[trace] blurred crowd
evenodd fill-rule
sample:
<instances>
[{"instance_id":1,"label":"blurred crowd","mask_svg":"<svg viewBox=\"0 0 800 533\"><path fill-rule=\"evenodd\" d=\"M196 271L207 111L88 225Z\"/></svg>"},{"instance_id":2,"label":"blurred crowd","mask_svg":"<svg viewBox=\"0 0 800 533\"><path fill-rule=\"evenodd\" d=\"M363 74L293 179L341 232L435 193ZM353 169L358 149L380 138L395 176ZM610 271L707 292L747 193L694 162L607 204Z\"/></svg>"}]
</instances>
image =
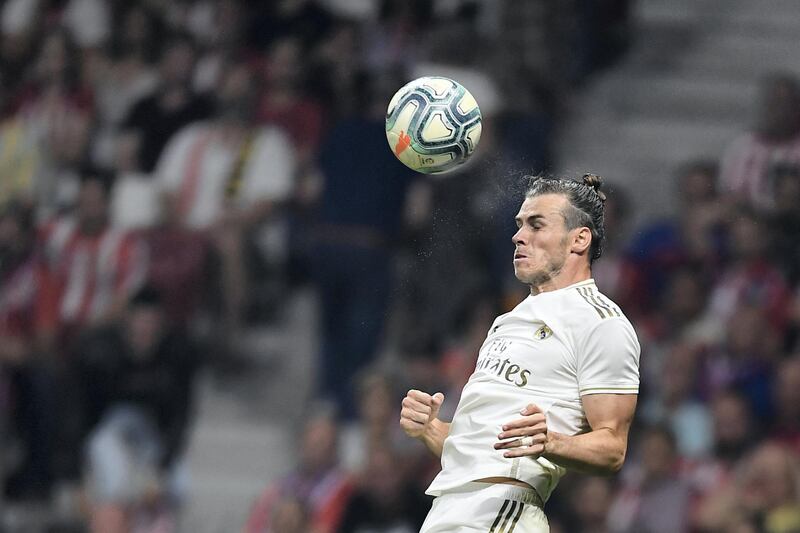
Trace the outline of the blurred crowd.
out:
<instances>
[{"instance_id":1,"label":"blurred crowd","mask_svg":"<svg viewBox=\"0 0 800 533\"><path fill-rule=\"evenodd\" d=\"M622 55L631 40L630 2L623 0L528 1L177 0L7 0L0 8L0 467L3 501L54 501L64 487L75 487L82 528L101 533L174 531L187 490L185 455L199 369L223 375L241 364L238 341L247 329L279 324L285 304L299 287L313 289L320 306L315 396L298 428L297 463L253 498L252 510L231 528L253 533L416 532L431 504L423 491L438 469L437 461L398 430L399 401L408 387L446 394L443 414L452 413L492 319L526 297L510 266L513 217L522 196L522 176L553 168L551 144L575 90ZM681 206L675 216L631 228L635 208L625 192L637 185L610 181L606 214L608 245L593 271L599 287L624 308L642 340L642 388L628 462L616 479L568 476L545 508L554 532L800 531L800 350L800 85L791 74L764 79L758 122L723 153L674 169L674 193ZM405 81L430 72L453 76L473 91L484 113L484 139L472 165L446 178L432 179L411 173L388 151L382 124L388 99Z\"/></svg>"}]
</instances>

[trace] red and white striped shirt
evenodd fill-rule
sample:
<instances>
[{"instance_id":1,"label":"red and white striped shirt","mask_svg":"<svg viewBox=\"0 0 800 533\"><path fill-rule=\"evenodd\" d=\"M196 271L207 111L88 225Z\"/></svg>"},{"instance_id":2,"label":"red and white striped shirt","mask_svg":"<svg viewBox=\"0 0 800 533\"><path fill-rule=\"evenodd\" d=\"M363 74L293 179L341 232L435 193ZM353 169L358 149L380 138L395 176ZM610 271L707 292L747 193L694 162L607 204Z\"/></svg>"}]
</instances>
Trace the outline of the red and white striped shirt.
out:
<instances>
[{"instance_id":1,"label":"red and white striped shirt","mask_svg":"<svg viewBox=\"0 0 800 533\"><path fill-rule=\"evenodd\" d=\"M769 209L774 205L773 190L773 185L770 180L770 168L777 163L791 163L800 164L800 136L781 143L771 143L754 133L748 133L735 140L726 150L721 161L720 178L720 183L722 190L733 193L758 208Z\"/></svg>"},{"instance_id":2,"label":"red and white striped shirt","mask_svg":"<svg viewBox=\"0 0 800 533\"><path fill-rule=\"evenodd\" d=\"M143 284L147 274L148 257L144 243L130 232L110 226L97 235L81 235L76 221L71 218L60 218L43 227L41 238L43 258L54 308L51 312L57 326L81 326L90 324L109 312L116 297L125 297L131 294Z\"/></svg>"}]
</instances>

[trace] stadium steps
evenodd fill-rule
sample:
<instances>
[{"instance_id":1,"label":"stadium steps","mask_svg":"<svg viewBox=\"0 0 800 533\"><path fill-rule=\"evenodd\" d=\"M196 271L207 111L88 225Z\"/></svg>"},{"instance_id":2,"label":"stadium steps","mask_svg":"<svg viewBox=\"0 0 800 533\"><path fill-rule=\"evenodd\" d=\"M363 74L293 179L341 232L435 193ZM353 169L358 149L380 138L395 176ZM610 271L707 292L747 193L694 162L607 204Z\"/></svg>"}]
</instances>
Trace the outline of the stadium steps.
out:
<instances>
[{"instance_id":1,"label":"stadium steps","mask_svg":"<svg viewBox=\"0 0 800 533\"><path fill-rule=\"evenodd\" d=\"M671 177L678 166L687 160L699 157L718 158L727 144L753 122L757 84L761 76L774 70L788 70L800 74L800 24L796 0L778 0L764 4L741 0L642 0L636 6L637 36L635 44L621 64L600 76L576 99L571 119L563 130L558 143L560 171L572 174L591 170L607 176L609 180L627 184L638 209L637 220L666 214L673 209Z\"/></svg>"},{"instance_id":2,"label":"stadium steps","mask_svg":"<svg viewBox=\"0 0 800 533\"><path fill-rule=\"evenodd\" d=\"M248 359L247 368L235 375L221 378L208 374L201 377L197 392L199 403L188 455L190 478L190 497L181 519L180 531L199 533L227 533L240 530L254 500L269 483L293 465L297 446L293 439L311 391L314 355L317 349L314 336L308 333L315 330L316 303L310 291L302 289L287 298L285 314L277 324L251 329L242 336L241 343Z\"/></svg>"}]
</instances>

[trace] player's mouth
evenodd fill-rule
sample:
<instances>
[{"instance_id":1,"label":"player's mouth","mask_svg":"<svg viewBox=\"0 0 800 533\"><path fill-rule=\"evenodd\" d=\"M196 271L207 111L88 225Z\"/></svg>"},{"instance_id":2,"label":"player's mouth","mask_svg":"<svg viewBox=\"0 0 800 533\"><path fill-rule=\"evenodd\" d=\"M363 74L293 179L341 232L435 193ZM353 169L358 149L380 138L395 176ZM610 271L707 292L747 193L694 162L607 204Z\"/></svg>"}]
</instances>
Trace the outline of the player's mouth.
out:
<instances>
[{"instance_id":1,"label":"player's mouth","mask_svg":"<svg viewBox=\"0 0 800 533\"><path fill-rule=\"evenodd\" d=\"M514 254L514 260L523 259L528 258L525 255L518 252Z\"/></svg>"}]
</instances>

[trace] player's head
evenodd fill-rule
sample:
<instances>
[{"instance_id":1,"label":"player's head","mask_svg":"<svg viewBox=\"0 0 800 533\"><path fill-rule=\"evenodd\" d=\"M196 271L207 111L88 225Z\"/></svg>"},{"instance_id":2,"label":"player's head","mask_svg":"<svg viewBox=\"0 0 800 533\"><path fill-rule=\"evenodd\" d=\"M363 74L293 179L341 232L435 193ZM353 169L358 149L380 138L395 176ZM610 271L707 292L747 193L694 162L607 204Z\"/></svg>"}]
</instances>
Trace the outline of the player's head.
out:
<instances>
[{"instance_id":1,"label":"player's head","mask_svg":"<svg viewBox=\"0 0 800 533\"><path fill-rule=\"evenodd\" d=\"M524 201L516 217L518 229L512 239L516 248L514 264L516 277L527 284L538 285L556 277L568 262L585 261L588 266L601 255L604 236L604 206L605 196L600 190L602 179L594 174L585 174L582 181L544 177L533 177L527 188Z\"/></svg>"}]
</instances>

